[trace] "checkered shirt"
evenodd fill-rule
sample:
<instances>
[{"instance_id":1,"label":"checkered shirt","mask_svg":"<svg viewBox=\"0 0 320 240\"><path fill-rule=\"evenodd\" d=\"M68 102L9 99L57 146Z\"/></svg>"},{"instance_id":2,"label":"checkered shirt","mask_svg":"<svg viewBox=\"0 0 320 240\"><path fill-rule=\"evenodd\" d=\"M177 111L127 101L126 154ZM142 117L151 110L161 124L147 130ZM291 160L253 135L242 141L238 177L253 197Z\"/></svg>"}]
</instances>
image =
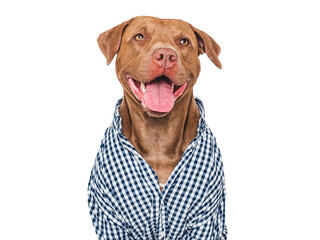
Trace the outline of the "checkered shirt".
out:
<instances>
[{"instance_id":1,"label":"checkered shirt","mask_svg":"<svg viewBox=\"0 0 320 240\"><path fill-rule=\"evenodd\" d=\"M171 174L165 186L161 192L157 176L153 170L122 133L121 117L118 110L122 99L117 102L112 124L106 131L94 164L91 174L88 187L88 203L93 224L99 240L154 240L158 239L175 240L223 240L227 239L227 229L225 225L225 188L223 166L219 149L216 144L216 140L211 131L206 124L204 118L204 108L202 102L196 98L196 102L199 108L200 116L196 137L187 148Z\"/></svg>"}]
</instances>

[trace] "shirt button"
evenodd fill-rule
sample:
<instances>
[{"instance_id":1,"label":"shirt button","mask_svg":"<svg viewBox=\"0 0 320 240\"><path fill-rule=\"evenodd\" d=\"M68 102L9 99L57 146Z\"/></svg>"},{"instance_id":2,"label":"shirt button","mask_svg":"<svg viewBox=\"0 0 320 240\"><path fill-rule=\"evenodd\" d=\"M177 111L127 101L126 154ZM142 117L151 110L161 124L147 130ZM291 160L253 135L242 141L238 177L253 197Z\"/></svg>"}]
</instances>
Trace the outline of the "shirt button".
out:
<instances>
[{"instance_id":1,"label":"shirt button","mask_svg":"<svg viewBox=\"0 0 320 240\"><path fill-rule=\"evenodd\" d=\"M159 233L159 237L162 238L166 237L165 236L165 232L163 231Z\"/></svg>"}]
</instances>

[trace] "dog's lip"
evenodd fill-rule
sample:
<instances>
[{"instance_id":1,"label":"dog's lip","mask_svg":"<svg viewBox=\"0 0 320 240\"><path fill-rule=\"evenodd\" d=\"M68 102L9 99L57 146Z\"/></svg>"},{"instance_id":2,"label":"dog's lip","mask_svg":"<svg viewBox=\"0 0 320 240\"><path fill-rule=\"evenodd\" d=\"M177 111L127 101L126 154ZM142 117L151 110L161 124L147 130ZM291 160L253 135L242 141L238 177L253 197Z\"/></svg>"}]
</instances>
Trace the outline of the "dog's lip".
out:
<instances>
[{"instance_id":1,"label":"dog's lip","mask_svg":"<svg viewBox=\"0 0 320 240\"><path fill-rule=\"evenodd\" d=\"M160 78L166 78L167 81L171 83L171 86L175 100L179 98L183 93L186 87L191 80L192 79L188 79L182 84L178 85L174 84L172 80L166 76L164 75L162 75L158 76L151 80L147 82L142 82L137 80L131 76L130 75L126 75L125 78L128 83L131 78L134 83L135 87L129 84L129 86L136 97L140 100L141 96L136 96L141 94L138 93L142 93L142 95L145 91L145 85L151 82L155 81Z\"/></svg>"}]
</instances>

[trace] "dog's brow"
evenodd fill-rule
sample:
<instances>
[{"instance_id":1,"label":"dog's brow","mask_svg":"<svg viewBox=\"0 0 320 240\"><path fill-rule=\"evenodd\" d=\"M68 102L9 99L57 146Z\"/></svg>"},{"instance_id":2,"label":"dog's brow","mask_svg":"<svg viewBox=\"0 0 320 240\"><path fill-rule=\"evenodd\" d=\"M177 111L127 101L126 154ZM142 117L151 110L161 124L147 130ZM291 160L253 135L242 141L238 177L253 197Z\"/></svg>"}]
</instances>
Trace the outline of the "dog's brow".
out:
<instances>
[{"instance_id":1,"label":"dog's brow","mask_svg":"<svg viewBox=\"0 0 320 240\"><path fill-rule=\"evenodd\" d=\"M177 35L179 39L180 38L187 38L191 40L191 36L187 33L185 32L181 32Z\"/></svg>"},{"instance_id":2,"label":"dog's brow","mask_svg":"<svg viewBox=\"0 0 320 240\"><path fill-rule=\"evenodd\" d=\"M146 26L140 26L136 28L135 28L134 32L135 31L134 33L140 33L144 34L148 33L147 28Z\"/></svg>"}]
</instances>

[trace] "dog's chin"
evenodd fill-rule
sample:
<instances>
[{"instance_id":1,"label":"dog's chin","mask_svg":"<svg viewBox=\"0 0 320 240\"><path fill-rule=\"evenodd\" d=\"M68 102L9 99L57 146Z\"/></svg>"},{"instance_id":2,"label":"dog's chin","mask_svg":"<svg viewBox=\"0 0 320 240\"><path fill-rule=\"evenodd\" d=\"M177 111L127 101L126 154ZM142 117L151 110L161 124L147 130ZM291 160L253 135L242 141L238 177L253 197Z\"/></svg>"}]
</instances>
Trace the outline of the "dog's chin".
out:
<instances>
[{"instance_id":1,"label":"dog's chin","mask_svg":"<svg viewBox=\"0 0 320 240\"><path fill-rule=\"evenodd\" d=\"M143 111L149 116L155 118L160 118L164 117L170 113L170 111L168 112L159 112L153 111L143 106L142 107Z\"/></svg>"}]
</instances>

